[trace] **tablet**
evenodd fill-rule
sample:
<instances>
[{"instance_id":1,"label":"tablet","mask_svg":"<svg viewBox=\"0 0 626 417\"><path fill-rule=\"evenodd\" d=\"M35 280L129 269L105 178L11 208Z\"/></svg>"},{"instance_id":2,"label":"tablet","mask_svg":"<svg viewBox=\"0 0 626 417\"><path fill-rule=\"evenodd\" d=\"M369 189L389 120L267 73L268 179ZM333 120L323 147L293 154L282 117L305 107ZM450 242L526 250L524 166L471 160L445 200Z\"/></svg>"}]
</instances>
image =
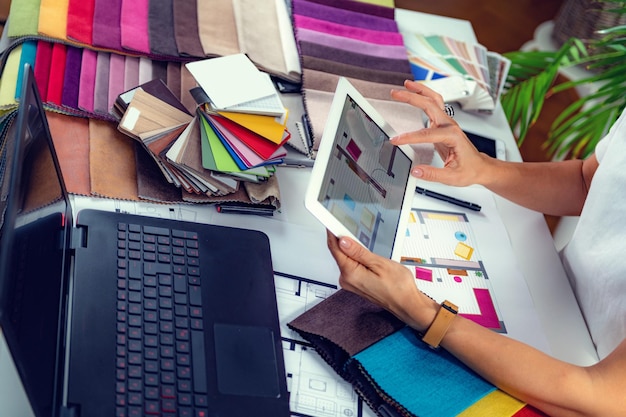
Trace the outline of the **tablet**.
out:
<instances>
[{"instance_id":1,"label":"tablet","mask_svg":"<svg viewBox=\"0 0 626 417\"><path fill-rule=\"evenodd\" d=\"M387 140L396 134L390 126L345 78L340 78L336 89L305 196L305 206L322 224L336 236L350 236L373 252L388 258L399 260L417 180L409 174L416 155L409 145L394 146Z\"/></svg>"}]
</instances>

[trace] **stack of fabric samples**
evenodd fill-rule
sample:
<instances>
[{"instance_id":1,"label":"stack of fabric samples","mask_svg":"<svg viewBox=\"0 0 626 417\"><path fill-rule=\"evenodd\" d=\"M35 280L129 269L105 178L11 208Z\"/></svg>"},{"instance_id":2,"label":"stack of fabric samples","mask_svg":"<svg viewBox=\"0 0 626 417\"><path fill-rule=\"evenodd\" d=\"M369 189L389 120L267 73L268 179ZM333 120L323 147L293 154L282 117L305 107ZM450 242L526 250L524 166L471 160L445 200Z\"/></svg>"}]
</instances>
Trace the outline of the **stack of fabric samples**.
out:
<instances>
[{"instance_id":1,"label":"stack of fabric samples","mask_svg":"<svg viewBox=\"0 0 626 417\"><path fill-rule=\"evenodd\" d=\"M398 133L422 128L420 111L407 104L393 101L390 95L391 89L402 89L405 80L413 78L403 37L395 20L395 10L392 2L389 7L372 2L345 0L292 0L293 23L296 41L301 55L302 77L302 93L312 137L314 156L319 146L333 96L339 77L346 77ZM431 162L432 148L425 146L417 152L420 162Z\"/></svg>"},{"instance_id":2,"label":"stack of fabric samples","mask_svg":"<svg viewBox=\"0 0 626 417\"><path fill-rule=\"evenodd\" d=\"M193 113L189 112L161 80L154 80L120 95L116 101L115 109L120 116L118 127L120 131L136 140L142 149L156 164L164 178L170 183L186 191L186 200L199 202L208 197L229 197L240 191L242 184L264 186L274 178L276 164L281 163L286 152L283 145L290 136L285 126L287 111L281 107L282 114L278 116L235 111L227 112L216 111L206 99L204 91L198 86L194 94L202 103ZM271 181L272 196L277 197L278 190L275 181ZM273 204L278 205L278 198L273 198Z\"/></svg>"}]
</instances>

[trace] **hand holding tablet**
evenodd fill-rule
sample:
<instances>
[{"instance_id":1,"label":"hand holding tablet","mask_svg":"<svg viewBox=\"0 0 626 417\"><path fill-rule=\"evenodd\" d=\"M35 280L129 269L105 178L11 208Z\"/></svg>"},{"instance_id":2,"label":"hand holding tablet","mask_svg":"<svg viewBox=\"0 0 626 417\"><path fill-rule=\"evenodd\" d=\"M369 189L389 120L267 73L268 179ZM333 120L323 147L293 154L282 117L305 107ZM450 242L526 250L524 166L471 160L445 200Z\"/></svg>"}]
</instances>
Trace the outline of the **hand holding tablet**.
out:
<instances>
[{"instance_id":1,"label":"hand holding tablet","mask_svg":"<svg viewBox=\"0 0 626 417\"><path fill-rule=\"evenodd\" d=\"M340 78L335 93L305 196L305 206L321 223L337 237L348 236L359 242L373 252L388 258L399 260L417 179L409 175L416 155L409 145L393 146L388 140L396 134L382 117L345 78Z\"/></svg>"}]
</instances>

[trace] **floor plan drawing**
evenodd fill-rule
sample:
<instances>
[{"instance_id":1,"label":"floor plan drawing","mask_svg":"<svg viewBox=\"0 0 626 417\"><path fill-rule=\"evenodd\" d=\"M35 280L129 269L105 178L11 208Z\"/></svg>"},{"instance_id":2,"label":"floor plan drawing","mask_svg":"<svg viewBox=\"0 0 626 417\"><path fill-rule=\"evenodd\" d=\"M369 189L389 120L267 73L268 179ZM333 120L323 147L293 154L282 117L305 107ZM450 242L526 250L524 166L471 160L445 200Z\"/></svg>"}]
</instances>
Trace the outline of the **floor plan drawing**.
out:
<instances>
[{"instance_id":1,"label":"floor plan drawing","mask_svg":"<svg viewBox=\"0 0 626 417\"><path fill-rule=\"evenodd\" d=\"M287 323L325 299L338 289L334 286L283 274L275 273L276 289L286 370L292 416L305 417L374 417L375 415L357 395L350 384L339 376L315 351L310 345L295 332L286 327Z\"/></svg>"},{"instance_id":2,"label":"floor plan drawing","mask_svg":"<svg viewBox=\"0 0 626 417\"><path fill-rule=\"evenodd\" d=\"M488 273L478 251L476 239L466 214L458 212L448 212L413 208L410 217L401 262L414 272L418 287L427 294L439 301L448 299L460 307L459 314L497 332L506 333L506 328L499 312L490 282Z\"/></svg>"}]
</instances>

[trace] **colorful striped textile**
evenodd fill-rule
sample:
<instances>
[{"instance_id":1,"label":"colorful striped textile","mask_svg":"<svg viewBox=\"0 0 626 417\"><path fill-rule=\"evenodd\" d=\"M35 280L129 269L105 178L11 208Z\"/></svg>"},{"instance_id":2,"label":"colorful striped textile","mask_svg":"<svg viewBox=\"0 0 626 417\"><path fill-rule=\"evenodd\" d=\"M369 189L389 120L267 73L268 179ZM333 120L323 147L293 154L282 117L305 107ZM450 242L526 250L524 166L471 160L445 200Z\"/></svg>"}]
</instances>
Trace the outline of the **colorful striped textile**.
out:
<instances>
[{"instance_id":1,"label":"colorful striped textile","mask_svg":"<svg viewBox=\"0 0 626 417\"><path fill-rule=\"evenodd\" d=\"M10 11L11 23L7 29L8 38L18 41L22 38L35 38L105 52L144 57L165 61L187 61L244 52L261 68L273 75L294 82L301 82L299 68L294 68L292 61L297 64L297 56L286 4L281 0L227 0L216 2L192 0L12 0ZM285 53L294 56L286 58Z\"/></svg>"}]
</instances>

